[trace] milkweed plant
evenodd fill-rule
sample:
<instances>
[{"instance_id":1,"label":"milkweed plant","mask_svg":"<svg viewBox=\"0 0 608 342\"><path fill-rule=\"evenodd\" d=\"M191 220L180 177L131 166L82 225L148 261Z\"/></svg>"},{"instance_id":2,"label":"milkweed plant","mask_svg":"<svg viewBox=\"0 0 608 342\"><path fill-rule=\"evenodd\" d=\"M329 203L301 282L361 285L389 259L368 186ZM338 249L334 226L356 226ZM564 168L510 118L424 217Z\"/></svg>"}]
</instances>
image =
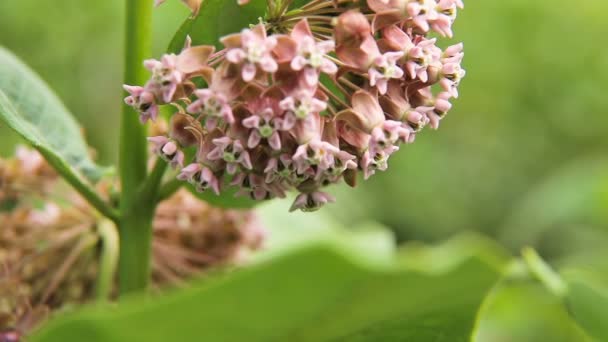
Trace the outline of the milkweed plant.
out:
<instances>
[{"instance_id":1,"label":"milkweed plant","mask_svg":"<svg viewBox=\"0 0 608 342\"><path fill-rule=\"evenodd\" d=\"M288 12L291 1L268 1L268 19L241 31L221 38L223 49L216 51L214 46L205 45L193 46L189 39L180 54L165 54L158 60L151 59L143 62L152 75L143 86L124 85L129 94L125 102L139 112L142 123L159 118L159 106L170 104L178 109L172 116L170 134L148 138L158 156L180 171L177 178L190 183L199 191L213 191L219 196L226 186L237 187L237 195L248 196L257 201L283 197L292 189L299 193L290 210L314 211L335 199L322 188L343 181L354 187L359 172L366 179L388 168L388 159L404 144L413 143L418 132L428 125L435 129L451 107L450 99L458 97L457 87L465 72L460 66L463 56L462 43L441 50L431 36L452 37L452 24L463 3L459 0L369 0L365 1L312 1L297 9ZM199 10L200 1L185 1L195 13ZM193 157L187 159L183 150L193 146L196 150ZM196 78L202 78L202 86L197 85Z\"/></svg>"},{"instance_id":2,"label":"milkweed plant","mask_svg":"<svg viewBox=\"0 0 608 342\"><path fill-rule=\"evenodd\" d=\"M181 212L187 212L189 222L214 236L213 241L229 241L221 245L215 260L233 259L241 247L258 248L264 235L252 212L215 211L197 198L207 198L211 204L242 197L247 208L253 203L295 195L291 210L314 211L335 200L326 190L329 185L344 182L350 186L388 169L390 157L415 139L427 126L435 130L449 111L465 72L462 68L463 44L441 44L441 39L453 37L452 25L463 4L461 0L267 0L265 13L248 26L202 45L184 34L178 50L150 60L152 0L127 0L125 54L125 105L121 120L119 177L88 177L92 168L64 149L76 146L76 142L61 140L55 145L47 135L54 133L19 112L26 109L10 91L10 81L0 80L0 112L4 120L39 151L20 150L15 160L1 163L0 201L21 198L15 194L27 187L46 199L45 208L34 210L20 209L4 216L15 228L15 235L0 237L6 239L22 234L25 228L46 224L65 237L64 227L82 227L73 220L115 227L119 239L115 239L120 255L102 260L98 267L107 297L111 292L115 262L120 294L146 289L151 276L169 281L173 275L161 264L169 262L175 250L164 242L183 238L168 239L168 228L183 223ZM183 0L195 17L205 12L206 3L201 0ZM59 193L76 207L66 211L54 204L49 193ZM56 190L55 183L60 176L77 191ZM244 225L223 238L217 227ZM238 0L241 11L255 3ZM29 248L10 254L19 260ZM51 299L53 288L40 294ZM204 267L191 262L179 267ZM10 202L19 208L21 201Z\"/></svg>"}]
</instances>

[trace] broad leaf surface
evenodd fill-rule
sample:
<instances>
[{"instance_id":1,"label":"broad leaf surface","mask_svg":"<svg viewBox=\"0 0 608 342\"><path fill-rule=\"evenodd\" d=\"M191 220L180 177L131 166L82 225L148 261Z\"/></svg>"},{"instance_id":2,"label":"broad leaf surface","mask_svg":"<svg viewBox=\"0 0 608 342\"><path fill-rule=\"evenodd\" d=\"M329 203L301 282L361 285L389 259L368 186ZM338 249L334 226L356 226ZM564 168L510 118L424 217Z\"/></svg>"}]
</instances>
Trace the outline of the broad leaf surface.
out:
<instances>
[{"instance_id":1,"label":"broad leaf surface","mask_svg":"<svg viewBox=\"0 0 608 342\"><path fill-rule=\"evenodd\" d=\"M457 239L437 247L409 247L399 255L383 262L361 249L360 245L347 239L311 240L240 270L201 281L194 286L152 301L134 297L117 307L94 308L60 318L32 337L32 341L80 341L84 335L88 341L169 341L173 340L230 341L393 341L467 341L474 321L476 311L486 293L500 276L499 271L504 261L501 257L488 257L488 246L475 239Z\"/></svg>"},{"instance_id":2,"label":"broad leaf surface","mask_svg":"<svg viewBox=\"0 0 608 342\"><path fill-rule=\"evenodd\" d=\"M473 342L506 342L510 341L527 342L547 341L556 342L579 342L590 341L585 334L570 318L566 310L558 298L549 293L542 285L535 281L527 279L511 279L500 282L486 299L479 314L479 319L472 337Z\"/></svg>"},{"instance_id":3,"label":"broad leaf surface","mask_svg":"<svg viewBox=\"0 0 608 342\"><path fill-rule=\"evenodd\" d=\"M48 86L29 68L15 56L4 48L0 47L0 120L9 126L43 154L50 163L60 174L71 176L72 179L82 176L93 182L98 181L105 171L94 163L90 158L86 143L79 126L66 108Z\"/></svg>"},{"instance_id":4,"label":"broad leaf surface","mask_svg":"<svg viewBox=\"0 0 608 342\"><path fill-rule=\"evenodd\" d=\"M564 277L568 284L569 291L566 300L567 305L572 315L576 320L588 333L599 341L608 341L608 282L588 270L569 270L564 272Z\"/></svg>"}]
</instances>

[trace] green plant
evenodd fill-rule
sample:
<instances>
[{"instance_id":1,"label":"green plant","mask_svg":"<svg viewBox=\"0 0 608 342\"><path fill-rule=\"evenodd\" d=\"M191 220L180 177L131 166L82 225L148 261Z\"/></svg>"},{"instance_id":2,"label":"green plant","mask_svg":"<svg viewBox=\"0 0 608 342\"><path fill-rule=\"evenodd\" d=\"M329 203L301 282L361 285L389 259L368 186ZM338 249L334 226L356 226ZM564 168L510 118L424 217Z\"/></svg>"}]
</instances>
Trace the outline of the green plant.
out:
<instances>
[{"instance_id":1,"label":"green plant","mask_svg":"<svg viewBox=\"0 0 608 342\"><path fill-rule=\"evenodd\" d=\"M581 260L570 260L555 273L528 249L523 260L511 260L501 248L482 239L468 237L453 240L440 247L407 246L395 256L391 238L384 232L345 233L341 228L318 234L323 237L302 241L302 232L313 227L328 228L340 225L322 218L290 216L275 225L274 236L286 235L284 239L273 244L285 250L261 256L259 263L246 270L195 282L194 287L150 302L148 298L125 299L117 309L111 307L89 308L53 322L32 339L45 341L68 340L84 333L93 340L174 339L177 331L182 339L239 340L391 340L466 340L471 336L480 341L497 341L513 338L532 341L544 338L568 341L579 341L594 338L600 341L607 338L603 318L607 293L605 280L581 265ZM112 170L96 165L89 157L81 133L67 111L37 77L8 52L1 50L0 58L0 116L44 155L52 166L100 212L119 226L121 259L118 264L121 293L136 292L146 287L149 276L151 221L156 205L181 186L194 187L168 178L166 163L159 158L152 170L147 169L146 132L128 105L122 118L120 178L122 183L121 193L104 199L92 187L101 177L112 177ZM562 185L569 178L587 179L582 190L579 182L568 182L569 201L556 201L566 188L551 183L524 202L505 231L505 236L524 226L527 233L536 236L549 230L556 218L561 224L578 215L588 218L592 215L586 201L597 192L603 168L591 174L583 167L567 177L554 180ZM263 1L252 1L247 7L239 8L234 2L207 0L197 15L186 20L170 44L168 52L179 53L188 34L195 44L217 44L219 36L231 33L270 15ZM141 66L150 45L150 4L145 1L128 1L128 28L125 84L143 84L148 76ZM99 278L98 295L107 299L116 266L116 240L114 228L107 220L99 226L104 248L104 270ZM250 207L253 201L233 198L229 191L217 196L208 191L197 195L203 200L225 207ZM510 322L514 319L506 308L520 320L516 325L529 322L534 329L513 330L510 324L496 329L496 321ZM583 257L583 266L601 260L603 253ZM546 203L553 203L562 216L543 212ZM284 231L292 229L295 221L305 222L292 236ZM22 88L37 94L35 98L21 97ZM236 319L240 329L228 329ZM523 241L510 241L516 249ZM273 210L272 219L281 215ZM296 1L297 7L307 3ZM235 20L221 20L227 16Z\"/></svg>"}]
</instances>

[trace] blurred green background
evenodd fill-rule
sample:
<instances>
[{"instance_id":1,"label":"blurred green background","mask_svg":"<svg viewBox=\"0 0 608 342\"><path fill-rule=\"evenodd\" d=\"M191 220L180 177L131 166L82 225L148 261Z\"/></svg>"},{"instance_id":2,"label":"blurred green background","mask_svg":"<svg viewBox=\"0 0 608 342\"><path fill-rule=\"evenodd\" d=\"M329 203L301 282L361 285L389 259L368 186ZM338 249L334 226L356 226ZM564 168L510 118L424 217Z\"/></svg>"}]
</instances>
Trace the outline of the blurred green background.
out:
<instances>
[{"instance_id":1,"label":"blurred green background","mask_svg":"<svg viewBox=\"0 0 608 342\"><path fill-rule=\"evenodd\" d=\"M496 239L515 253L524 245L533 245L554 264L589 264L608 272L608 258L603 258L608 242L608 99L606 93L608 81L608 26L605 20L608 4L605 0L477 0L470 0L460 14L455 27L455 41L464 41L467 76L461 85L460 98L437 132L427 130L419 135L415 144L405 147L390 161L389 171L377 175L357 188L336 187L331 189L339 201L323 210L348 224L374 220L392 228L400 242L412 240L438 241L465 230L479 231ZM118 116L121 104L121 65L123 17L122 1L38 0L0 0L0 43L12 50L42 75L81 121L91 145L97 149L101 163L110 164L117 160ZM169 1L155 12L153 57L159 57L188 11L177 1ZM11 153L16 137L0 125L0 154ZM513 287L510 291L521 299L538 289ZM557 320L564 315L556 313L550 320ZM507 309L502 315L513 315Z\"/></svg>"}]
</instances>

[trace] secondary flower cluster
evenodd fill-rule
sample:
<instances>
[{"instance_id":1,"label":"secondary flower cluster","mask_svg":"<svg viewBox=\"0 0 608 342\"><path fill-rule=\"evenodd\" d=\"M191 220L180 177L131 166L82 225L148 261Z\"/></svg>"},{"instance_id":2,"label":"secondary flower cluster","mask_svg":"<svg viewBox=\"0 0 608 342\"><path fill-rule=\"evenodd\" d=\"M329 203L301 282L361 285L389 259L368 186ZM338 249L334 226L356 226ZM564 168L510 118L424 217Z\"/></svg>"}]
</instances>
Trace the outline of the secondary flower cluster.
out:
<instances>
[{"instance_id":1,"label":"secondary flower cluster","mask_svg":"<svg viewBox=\"0 0 608 342\"><path fill-rule=\"evenodd\" d=\"M89 301L95 297L95 284L102 255L99 217L95 210L64 182L35 150L19 147L14 158L0 160L0 341L14 341L13 337L29 331L44 320L50 311L58 310L67 306ZM253 212L220 209L198 200L189 191L181 190L159 204L153 221L152 258L152 278L155 289L175 285L211 269L244 261L248 254L263 247L266 232ZM106 198L111 184L99 184L96 190Z\"/></svg>"},{"instance_id":2,"label":"secondary flower cluster","mask_svg":"<svg viewBox=\"0 0 608 342\"><path fill-rule=\"evenodd\" d=\"M189 41L181 53L164 55L160 60L144 61L153 76L144 86L124 86L130 94L125 101L140 113L142 122L159 117L159 105L171 104L179 109L171 118L171 129L168 135L149 138L156 153L181 171L177 178L191 183L200 191L210 190L219 195L226 186L238 186L238 193L259 200L285 196L287 190L296 189L299 193L291 209L315 210L334 199L319 189L344 179L352 187L360 171L366 180L377 171L386 169L388 159L402 144L413 142L417 133L428 124L435 129L451 107L450 99L458 96L457 86L465 73L460 65L463 57L462 44L453 45L442 51L429 36L432 30L440 36L451 37L457 8L463 8L461 0L381 0L353 1L313 0L297 11L283 13L249 29L222 38L223 49L216 52L213 46L192 46ZM186 161L186 149L193 146L196 151L192 160Z\"/></svg>"}]
</instances>

